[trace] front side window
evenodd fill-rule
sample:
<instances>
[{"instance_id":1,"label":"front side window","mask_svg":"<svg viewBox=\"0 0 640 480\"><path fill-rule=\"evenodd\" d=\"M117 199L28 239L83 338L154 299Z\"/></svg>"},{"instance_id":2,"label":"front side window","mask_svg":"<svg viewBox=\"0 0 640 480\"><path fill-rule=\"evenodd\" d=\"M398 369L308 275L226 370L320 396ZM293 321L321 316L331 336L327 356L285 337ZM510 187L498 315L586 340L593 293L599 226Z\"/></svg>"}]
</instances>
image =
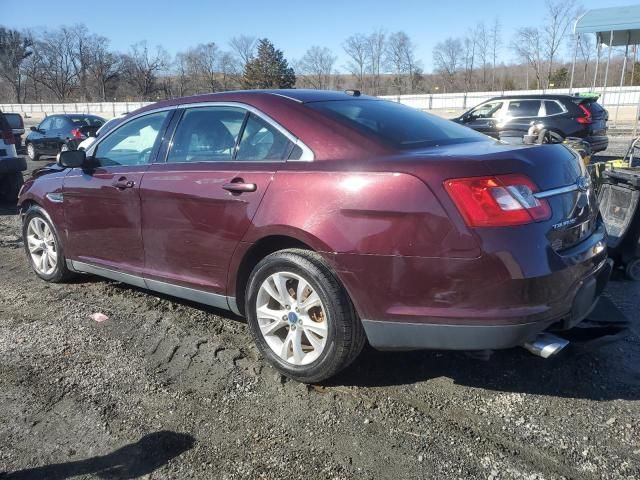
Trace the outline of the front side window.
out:
<instances>
[{"instance_id":1,"label":"front side window","mask_svg":"<svg viewBox=\"0 0 640 480\"><path fill-rule=\"evenodd\" d=\"M143 116L128 122L109 134L97 147L94 157L99 166L113 166L122 165L127 166L144 164L148 162L154 146L158 140L159 134L170 111L162 111Z\"/></svg>"},{"instance_id":2,"label":"front side window","mask_svg":"<svg viewBox=\"0 0 640 480\"><path fill-rule=\"evenodd\" d=\"M538 100L510 100L507 115L512 118L525 117L538 117L540 108L542 102Z\"/></svg>"},{"instance_id":3,"label":"front side window","mask_svg":"<svg viewBox=\"0 0 640 480\"><path fill-rule=\"evenodd\" d=\"M186 110L179 124L173 137L172 146L167 158L168 163L223 161L232 161L235 147L246 113L242 108L217 106L191 108Z\"/></svg>"},{"instance_id":4,"label":"front side window","mask_svg":"<svg viewBox=\"0 0 640 480\"><path fill-rule=\"evenodd\" d=\"M63 117L56 117L52 124L51 129L56 130L61 130L65 129L66 126L67 128L67 120Z\"/></svg>"},{"instance_id":5,"label":"front side window","mask_svg":"<svg viewBox=\"0 0 640 480\"><path fill-rule=\"evenodd\" d=\"M351 100L311 102L305 105L333 118L348 126L374 136L383 142L401 149L410 149L449 144L475 142L488 140L486 136L469 128L407 106L384 100L355 99Z\"/></svg>"},{"instance_id":6,"label":"front side window","mask_svg":"<svg viewBox=\"0 0 640 480\"><path fill-rule=\"evenodd\" d=\"M499 114L503 106L503 102L488 102L478 107L471 112L472 116L476 118L496 118Z\"/></svg>"},{"instance_id":7,"label":"front side window","mask_svg":"<svg viewBox=\"0 0 640 480\"><path fill-rule=\"evenodd\" d=\"M39 130L46 131L50 129L51 129L52 124L56 117L49 117L44 120L41 123L38 127Z\"/></svg>"},{"instance_id":8,"label":"front side window","mask_svg":"<svg viewBox=\"0 0 640 480\"><path fill-rule=\"evenodd\" d=\"M282 160L286 159L290 151L292 145L288 138L275 127L256 115L252 114L249 117L242 135L236 159L242 161L259 161Z\"/></svg>"}]
</instances>

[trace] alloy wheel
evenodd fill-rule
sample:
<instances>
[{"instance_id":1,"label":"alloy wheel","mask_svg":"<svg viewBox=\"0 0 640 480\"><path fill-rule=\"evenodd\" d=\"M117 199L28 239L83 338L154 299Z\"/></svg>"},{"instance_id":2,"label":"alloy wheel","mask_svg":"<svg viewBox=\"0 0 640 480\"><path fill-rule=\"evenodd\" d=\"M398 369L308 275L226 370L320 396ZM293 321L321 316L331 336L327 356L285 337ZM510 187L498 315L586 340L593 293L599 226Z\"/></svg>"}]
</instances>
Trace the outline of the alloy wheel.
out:
<instances>
[{"instance_id":1,"label":"alloy wheel","mask_svg":"<svg viewBox=\"0 0 640 480\"><path fill-rule=\"evenodd\" d=\"M326 345L328 336L328 323L325 308L318 294L308 281L301 276L290 272L276 272L265 279L259 289L256 301L256 309L258 325L263 338L272 350L284 361L295 366L308 365L320 357Z\"/></svg>"},{"instance_id":2,"label":"alloy wheel","mask_svg":"<svg viewBox=\"0 0 640 480\"><path fill-rule=\"evenodd\" d=\"M46 222L40 217L35 216L30 221L27 230L27 242L28 248L34 267L38 273L45 275L50 275L54 273L57 265L58 257L56 241L52 230Z\"/></svg>"},{"instance_id":3,"label":"alloy wheel","mask_svg":"<svg viewBox=\"0 0 640 480\"><path fill-rule=\"evenodd\" d=\"M35 159L35 149L33 145L34 144L29 143L28 145L27 143L27 154L30 159L33 160Z\"/></svg>"}]
</instances>

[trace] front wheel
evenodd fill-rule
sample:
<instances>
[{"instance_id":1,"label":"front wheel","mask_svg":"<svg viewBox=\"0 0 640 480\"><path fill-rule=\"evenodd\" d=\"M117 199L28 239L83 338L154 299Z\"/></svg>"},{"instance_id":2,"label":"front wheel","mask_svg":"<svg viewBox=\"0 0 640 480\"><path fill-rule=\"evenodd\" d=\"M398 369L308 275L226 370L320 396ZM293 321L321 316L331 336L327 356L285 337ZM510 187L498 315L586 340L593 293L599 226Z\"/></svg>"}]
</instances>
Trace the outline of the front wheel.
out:
<instances>
[{"instance_id":1,"label":"front wheel","mask_svg":"<svg viewBox=\"0 0 640 480\"><path fill-rule=\"evenodd\" d=\"M633 259L627 263L625 268L625 272L628 278L635 281L640 281L640 257L638 257Z\"/></svg>"},{"instance_id":2,"label":"front wheel","mask_svg":"<svg viewBox=\"0 0 640 480\"><path fill-rule=\"evenodd\" d=\"M51 282L61 282L70 279L74 274L67 268L63 249L55 229L47 213L41 208L37 206L31 206L25 214L22 229L25 249L32 269L43 280Z\"/></svg>"},{"instance_id":3,"label":"front wheel","mask_svg":"<svg viewBox=\"0 0 640 480\"><path fill-rule=\"evenodd\" d=\"M34 143L28 143L26 147L27 149L27 155L32 161L36 161L39 159L40 155L36 153L36 150L33 144Z\"/></svg>"},{"instance_id":4,"label":"front wheel","mask_svg":"<svg viewBox=\"0 0 640 480\"><path fill-rule=\"evenodd\" d=\"M266 257L256 266L249 279L245 308L250 330L260 351L274 367L290 378L307 383L319 382L334 375L347 366L358 356L365 343L364 330L346 291L318 253L296 249L289 249L274 253Z\"/></svg>"}]
</instances>

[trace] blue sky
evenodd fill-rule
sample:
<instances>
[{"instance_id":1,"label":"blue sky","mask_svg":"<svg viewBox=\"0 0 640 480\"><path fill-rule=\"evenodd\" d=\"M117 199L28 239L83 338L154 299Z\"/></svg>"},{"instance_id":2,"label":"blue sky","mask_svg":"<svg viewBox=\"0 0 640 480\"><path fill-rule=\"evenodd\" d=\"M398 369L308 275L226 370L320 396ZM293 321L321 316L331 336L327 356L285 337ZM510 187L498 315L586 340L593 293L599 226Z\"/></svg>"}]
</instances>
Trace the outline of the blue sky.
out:
<instances>
[{"instance_id":1,"label":"blue sky","mask_svg":"<svg viewBox=\"0 0 640 480\"><path fill-rule=\"evenodd\" d=\"M11 27L42 29L84 22L92 32L108 37L113 48L125 51L130 44L146 39L150 45L162 44L171 54L194 45L213 41L227 49L226 42L234 35L247 34L271 39L290 61L302 57L307 48L316 45L330 47L339 57L337 65L341 70L346 61L341 46L345 38L356 32L366 33L378 28L388 31L405 30L417 44L417 53L427 71L431 71L433 46L447 36L462 36L479 21L489 24L498 16L502 25L503 39L502 57L508 60L512 57L507 45L514 31L519 27L532 26L543 19L543 0L528 1L500 0L455 0L443 1L421 0L368 1L356 0L322 0L313 2L270 0L215 1L179 0L109 0L102 2L72 2L64 6L58 2L35 0L0 0L0 24ZM620 0L581 0L581 4L587 9L634 4L639 2ZM97 5L94 12L89 5Z\"/></svg>"}]
</instances>

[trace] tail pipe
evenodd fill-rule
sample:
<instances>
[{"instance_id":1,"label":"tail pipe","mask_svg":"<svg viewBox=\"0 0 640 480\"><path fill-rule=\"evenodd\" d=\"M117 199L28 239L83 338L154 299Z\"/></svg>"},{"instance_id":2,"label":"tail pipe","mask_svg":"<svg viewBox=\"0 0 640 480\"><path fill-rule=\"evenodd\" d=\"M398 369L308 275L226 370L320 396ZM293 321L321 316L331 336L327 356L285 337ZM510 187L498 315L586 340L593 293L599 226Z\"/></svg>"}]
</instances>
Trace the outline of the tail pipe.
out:
<instances>
[{"instance_id":1,"label":"tail pipe","mask_svg":"<svg viewBox=\"0 0 640 480\"><path fill-rule=\"evenodd\" d=\"M557 354L569 344L568 340L562 338L547 332L542 332L532 341L524 344L523 347L533 354L543 358L549 358Z\"/></svg>"}]
</instances>

